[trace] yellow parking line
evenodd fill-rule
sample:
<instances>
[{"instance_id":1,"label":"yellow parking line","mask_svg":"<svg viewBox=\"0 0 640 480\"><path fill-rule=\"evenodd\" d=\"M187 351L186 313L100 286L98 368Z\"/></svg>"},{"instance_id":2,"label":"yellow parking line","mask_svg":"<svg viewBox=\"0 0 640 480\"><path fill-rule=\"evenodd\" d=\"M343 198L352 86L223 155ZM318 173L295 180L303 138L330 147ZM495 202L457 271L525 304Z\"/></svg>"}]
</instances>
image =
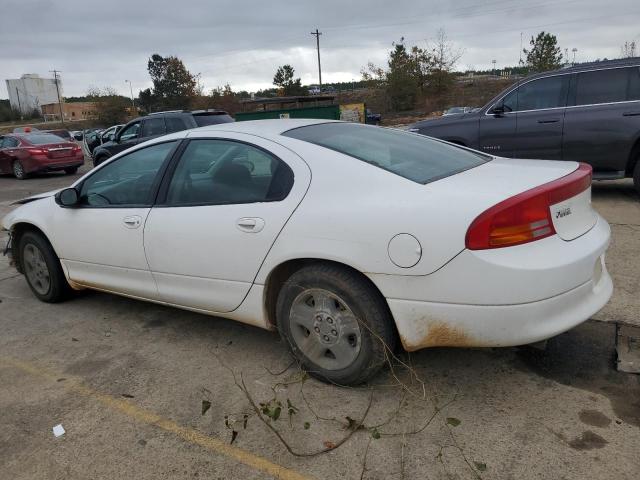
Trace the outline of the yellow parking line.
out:
<instances>
[{"instance_id":1,"label":"yellow parking line","mask_svg":"<svg viewBox=\"0 0 640 480\"><path fill-rule=\"evenodd\" d=\"M94 399L114 410L124 414L142 423L155 426L172 433L186 441L200 446L210 451L224 455L252 468L270 475L278 479L287 480L311 480L311 478L242 449L228 444L216 438L208 436L192 428L182 426L159 415L139 407L129 402L94 390L77 381L68 381L61 385L66 389L87 397ZM27 373L54 381L61 377L30 363L7 357L0 357L1 362Z\"/></svg>"}]
</instances>

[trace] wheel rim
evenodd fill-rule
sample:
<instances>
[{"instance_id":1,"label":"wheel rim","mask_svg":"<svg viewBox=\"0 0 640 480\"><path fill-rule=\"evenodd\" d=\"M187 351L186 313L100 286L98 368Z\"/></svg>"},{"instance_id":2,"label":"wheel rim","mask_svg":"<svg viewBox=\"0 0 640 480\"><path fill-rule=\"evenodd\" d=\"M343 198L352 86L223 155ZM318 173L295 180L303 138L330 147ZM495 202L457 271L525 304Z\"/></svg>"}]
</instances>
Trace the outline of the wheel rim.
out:
<instances>
[{"instance_id":1,"label":"wheel rim","mask_svg":"<svg viewBox=\"0 0 640 480\"><path fill-rule=\"evenodd\" d=\"M49 270L41 250L33 244L29 243L25 247L23 251L23 259L26 276L30 284L37 293L44 295L48 293L51 286Z\"/></svg>"},{"instance_id":2,"label":"wheel rim","mask_svg":"<svg viewBox=\"0 0 640 480\"><path fill-rule=\"evenodd\" d=\"M322 289L305 289L294 300L291 307L289 318L291 335L296 345L309 359L322 368L328 370L339 370L349 367L356 359L360 351L362 336L358 320L345 301L333 293Z\"/></svg>"},{"instance_id":3,"label":"wheel rim","mask_svg":"<svg viewBox=\"0 0 640 480\"><path fill-rule=\"evenodd\" d=\"M14 173L17 178L22 178L24 175L24 170L22 165L19 161L15 161L17 162L14 162L13 167Z\"/></svg>"}]
</instances>

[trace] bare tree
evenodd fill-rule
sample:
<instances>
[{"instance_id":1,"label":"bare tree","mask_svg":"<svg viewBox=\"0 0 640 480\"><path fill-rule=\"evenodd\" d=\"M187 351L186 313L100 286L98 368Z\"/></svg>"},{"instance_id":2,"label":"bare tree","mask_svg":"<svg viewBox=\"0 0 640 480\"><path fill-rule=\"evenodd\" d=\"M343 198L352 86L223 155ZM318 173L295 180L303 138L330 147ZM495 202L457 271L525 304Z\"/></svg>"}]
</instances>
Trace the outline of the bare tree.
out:
<instances>
[{"instance_id":1,"label":"bare tree","mask_svg":"<svg viewBox=\"0 0 640 480\"><path fill-rule=\"evenodd\" d=\"M636 55L636 42L634 41L629 42L625 41L624 45L621 46L621 58L628 58L635 57Z\"/></svg>"},{"instance_id":2,"label":"bare tree","mask_svg":"<svg viewBox=\"0 0 640 480\"><path fill-rule=\"evenodd\" d=\"M464 53L464 49L456 47L448 38L445 29L439 29L433 42L429 45L433 63L431 70L431 83L434 91L438 93L442 92L450 86L452 79L452 72L455 66Z\"/></svg>"}]
</instances>

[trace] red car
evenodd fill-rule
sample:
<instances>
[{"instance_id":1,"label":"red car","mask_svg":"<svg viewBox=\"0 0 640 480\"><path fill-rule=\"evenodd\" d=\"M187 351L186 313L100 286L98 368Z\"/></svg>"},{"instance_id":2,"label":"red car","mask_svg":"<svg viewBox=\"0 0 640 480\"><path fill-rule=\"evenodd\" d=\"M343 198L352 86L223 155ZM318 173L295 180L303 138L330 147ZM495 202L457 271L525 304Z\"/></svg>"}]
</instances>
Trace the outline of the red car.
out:
<instances>
[{"instance_id":1,"label":"red car","mask_svg":"<svg viewBox=\"0 0 640 480\"><path fill-rule=\"evenodd\" d=\"M31 173L63 170L68 174L74 174L84 162L84 155L80 146L73 142L67 141L53 134L41 132L30 132L32 133L6 134L0 137L0 173L12 173L17 179L24 179Z\"/></svg>"}]
</instances>

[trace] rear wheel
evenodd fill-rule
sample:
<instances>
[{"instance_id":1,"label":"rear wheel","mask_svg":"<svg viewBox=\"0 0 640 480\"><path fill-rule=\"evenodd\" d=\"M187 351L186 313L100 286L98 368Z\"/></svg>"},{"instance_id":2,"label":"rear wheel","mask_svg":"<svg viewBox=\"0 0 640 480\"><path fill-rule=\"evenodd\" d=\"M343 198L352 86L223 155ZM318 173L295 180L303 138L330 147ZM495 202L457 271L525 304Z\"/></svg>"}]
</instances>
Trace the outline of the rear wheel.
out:
<instances>
[{"instance_id":1,"label":"rear wheel","mask_svg":"<svg viewBox=\"0 0 640 480\"><path fill-rule=\"evenodd\" d=\"M385 301L373 287L356 273L339 266L327 264L319 264L303 268L296 272L285 282L278 296L276 311L279 332L305 370L319 379L342 385L353 385L362 383L373 377L384 365L388 352L394 350L396 338L393 321Z\"/></svg>"},{"instance_id":2,"label":"rear wheel","mask_svg":"<svg viewBox=\"0 0 640 480\"><path fill-rule=\"evenodd\" d=\"M65 168L64 170L66 174L71 175L76 174L78 170L78 167L72 167L68 168Z\"/></svg>"},{"instance_id":3,"label":"rear wheel","mask_svg":"<svg viewBox=\"0 0 640 480\"><path fill-rule=\"evenodd\" d=\"M93 162L94 166L95 167L96 167L105 161L108 157L104 155L99 155L98 157L94 158Z\"/></svg>"},{"instance_id":4,"label":"rear wheel","mask_svg":"<svg viewBox=\"0 0 640 480\"><path fill-rule=\"evenodd\" d=\"M52 303L60 302L66 298L70 289L65 277L59 260L48 241L41 234L34 232L27 232L21 238L19 244L20 257L23 270L28 284L35 296L43 302Z\"/></svg>"},{"instance_id":5,"label":"rear wheel","mask_svg":"<svg viewBox=\"0 0 640 480\"><path fill-rule=\"evenodd\" d=\"M26 178L27 177L27 173L25 172L24 167L20 161L19 160L15 160L12 166L14 175L17 179L22 180Z\"/></svg>"},{"instance_id":6,"label":"rear wheel","mask_svg":"<svg viewBox=\"0 0 640 480\"><path fill-rule=\"evenodd\" d=\"M638 154L637 152L635 166L633 174L633 180L635 188L638 194L640 195L640 149L638 149Z\"/></svg>"}]
</instances>

